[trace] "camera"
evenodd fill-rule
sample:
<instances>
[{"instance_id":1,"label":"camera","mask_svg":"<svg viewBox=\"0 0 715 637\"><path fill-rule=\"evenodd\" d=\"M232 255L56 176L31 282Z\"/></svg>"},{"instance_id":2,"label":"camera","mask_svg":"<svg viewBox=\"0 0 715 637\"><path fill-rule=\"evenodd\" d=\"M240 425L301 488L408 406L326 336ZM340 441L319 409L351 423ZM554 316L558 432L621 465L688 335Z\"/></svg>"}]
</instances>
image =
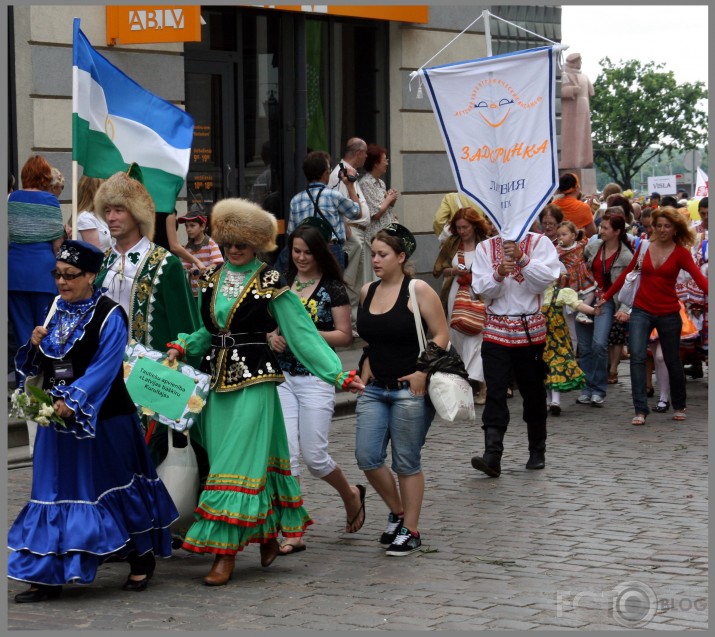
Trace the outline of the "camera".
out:
<instances>
[{"instance_id":1,"label":"camera","mask_svg":"<svg viewBox=\"0 0 715 637\"><path fill-rule=\"evenodd\" d=\"M344 173L347 177L348 181L353 182L353 183L357 181L357 175L352 175L347 173L347 170L343 162L339 162L340 169L337 176L341 179Z\"/></svg>"}]
</instances>

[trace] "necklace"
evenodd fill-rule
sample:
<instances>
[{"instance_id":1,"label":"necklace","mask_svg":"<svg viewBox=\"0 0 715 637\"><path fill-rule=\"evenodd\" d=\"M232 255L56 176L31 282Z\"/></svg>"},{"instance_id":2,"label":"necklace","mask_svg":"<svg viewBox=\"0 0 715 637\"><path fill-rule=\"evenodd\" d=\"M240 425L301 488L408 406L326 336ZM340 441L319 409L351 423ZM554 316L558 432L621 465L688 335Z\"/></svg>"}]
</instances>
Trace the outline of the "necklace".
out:
<instances>
[{"instance_id":1,"label":"necklace","mask_svg":"<svg viewBox=\"0 0 715 637\"><path fill-rule=\"evenodd\" d=\"M315 279L311 279L305 282L301 282L297 277L294 282L295 286L297 292L300 292L305 289L309 287L315 283Z\"/></svg>"},{"instance_id":2,"label":"necklace","mask_svg":"<svg viewBox=\"0 0 715 637\"><path fill-rule=\"evenodd\" d=\"M246 272L236 272L226 271L225 277L221 289L222 294L228 298L233 299L237 298L244 288L244 284L246 277Z\"/></svg>"}]
</instances>

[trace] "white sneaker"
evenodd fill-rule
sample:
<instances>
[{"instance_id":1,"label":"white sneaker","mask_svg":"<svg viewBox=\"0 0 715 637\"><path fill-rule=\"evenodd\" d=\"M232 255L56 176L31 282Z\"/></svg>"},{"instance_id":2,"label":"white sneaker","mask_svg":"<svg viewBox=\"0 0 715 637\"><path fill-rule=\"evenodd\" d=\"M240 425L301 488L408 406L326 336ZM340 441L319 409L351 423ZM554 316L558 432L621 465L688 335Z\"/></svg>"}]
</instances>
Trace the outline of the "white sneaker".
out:
<instances>
[{"instance_id":1,"label":"white sneaker","mask_svg":"<svg viewBox=\"0 0 715 637\"><path fill-rule=\"evenodd\" d=\"M594 322L593 321L590 317L585 314L581 312L578 312L575 317L575 321L580 323L583 324L591 324Z\"/></svg>"},{"instance_id":2,"label":"white sneaker","mask_svg":"<svg viewBox=\"0 0 715 637\"><path fill-rule=\"evenodd\" d=\"M577 403L587 405L591 403L591 395L586 393L582 393L576 400Z\"/></svg>"},{"instance_id":3,"label":"white sneaker","mask_svg":"<svg viewBox=\"0 0 715 637\"><path fill-rule=\"evenodd\" d=\"M602 407L605 401L605 398L601 396L595 395L593 395L591 399L591 405L594 407Z\"/></svg>"}]
</instances>

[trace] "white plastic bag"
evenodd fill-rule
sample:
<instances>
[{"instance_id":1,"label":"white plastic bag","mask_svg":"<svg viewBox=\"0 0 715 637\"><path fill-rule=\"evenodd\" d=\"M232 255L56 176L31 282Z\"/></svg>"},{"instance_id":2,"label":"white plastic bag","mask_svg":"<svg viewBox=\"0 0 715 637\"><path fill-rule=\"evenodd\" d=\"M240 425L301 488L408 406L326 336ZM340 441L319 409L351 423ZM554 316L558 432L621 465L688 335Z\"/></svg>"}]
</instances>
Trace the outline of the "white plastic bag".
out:
<instances>
[{"instance_id":1,"label":"white plastic bag","mask_svg":"<svg viewBox=\"0 0 715 637\"><path fill-rule=\"evenodd\" d=\"M188 438L188 430L186 430L187 440L187 446L183 448L173 446L173 431L168 430L168 452L166 458L157 468L157 474L166 487L178 511L180 516L171 527L177 529L186 529L195 521L193 513L197 505L199 486L199 472L196 456Z\"/></svg>"},{"instance_id":2,"label":"white plastic bag","mask_svg":"<svg viewBox=\"0 0 715 637\"><path fill-rule=\"evenodd\" d=\"M461 421L473 421L475 417L474 399L472 389L468 381L457 374L434 372L430 378L428 388L430 400L440 417L450 422Z\"/></svg>"}]
</instances>

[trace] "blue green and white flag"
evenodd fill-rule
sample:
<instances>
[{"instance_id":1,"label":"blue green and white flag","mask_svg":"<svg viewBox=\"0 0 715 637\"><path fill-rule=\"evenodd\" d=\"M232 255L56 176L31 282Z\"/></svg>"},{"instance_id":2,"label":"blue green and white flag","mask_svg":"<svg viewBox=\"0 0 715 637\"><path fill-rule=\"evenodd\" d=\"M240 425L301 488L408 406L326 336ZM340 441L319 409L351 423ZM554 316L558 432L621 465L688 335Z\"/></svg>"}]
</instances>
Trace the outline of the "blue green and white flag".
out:
<instances>
[{"instance_id":1,"label":"blue green and white flag","mask_svg":"<svg viewBox=\"0 0 715 637\"><path fill-rule=\"evenodd\" d=\"M120 171L126 171L134 161L141 167L145 185L159 212L172 212L188 172L194 124L192 117L176 106L146 90L95 51L80 28L80 20L75 17L73 43L73 159L83 166L84 175L105 179Z\"/></svg>"}]
</instances>

